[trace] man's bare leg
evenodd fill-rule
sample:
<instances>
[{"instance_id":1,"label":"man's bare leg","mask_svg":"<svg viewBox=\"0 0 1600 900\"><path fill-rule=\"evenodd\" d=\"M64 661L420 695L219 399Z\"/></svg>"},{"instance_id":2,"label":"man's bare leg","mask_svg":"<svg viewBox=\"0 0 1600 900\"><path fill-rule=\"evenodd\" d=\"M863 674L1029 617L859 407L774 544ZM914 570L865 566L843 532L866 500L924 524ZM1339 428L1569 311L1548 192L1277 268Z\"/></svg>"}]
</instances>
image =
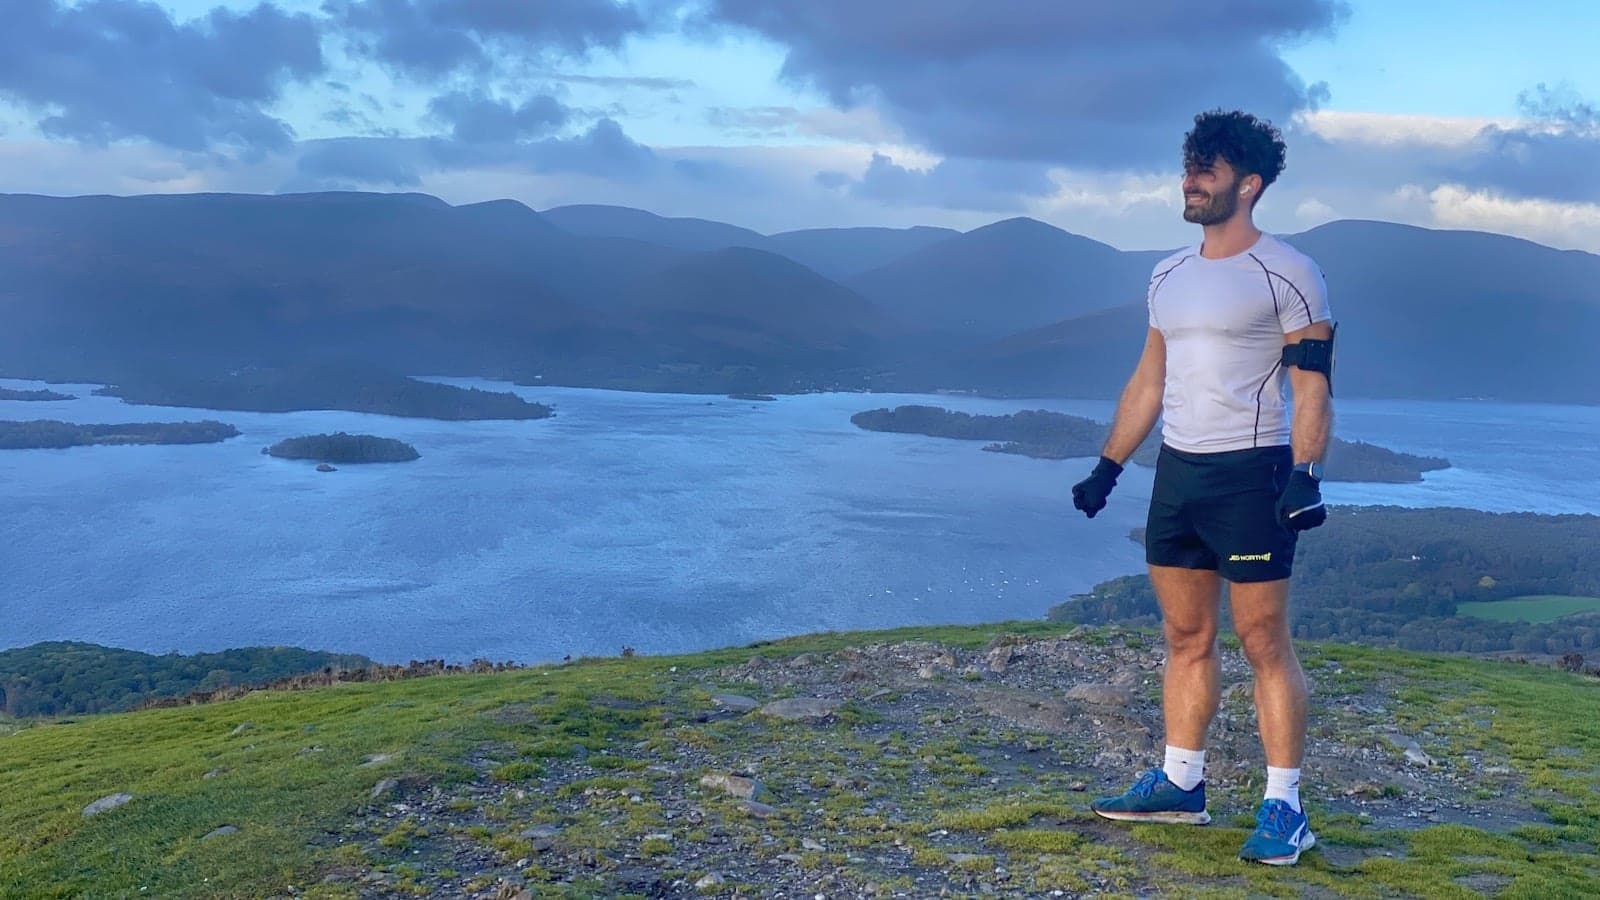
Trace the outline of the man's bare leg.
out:
<instances>
[{"instance_id":1,"label":"man's bare leg","mask_svg":"<svg viewBox=\"0 0 1600 900\"><path fill-rule=\"evenodd\" d=\"M1220 662L1216 647L1221 581L1216 571L1150 565L1150 577L1161 608L1167 653L1163 684L1163 706L1167 745L1192 750L1205 749L1208 728L1218 709L1220 698Z\"/></svg>"},{"instance_id":2,"label":"man's bare leg","mask_svg":"<svg viewBox=\"0 0 1600 900\"><path fill-rule=\"evenodd\" d=\"M1167 648L1163 700L1167 744L1163 766L1144 772L1133 786L1121 795L1095 799L1090 808L1101 817L1119 820L1201 825L1212 821L1205 809L1203 778L1205 735L1219 704L1220 669L1216 641L1221 583L1217 572L1151 565L1150 575L1162 612Z\"/></svg>"},{"instance_id":3,"label":"man's bare leg","mask_svg":"<svg viewBox=\"0 0 1600 900\"><path fill-rule=\"evenodd\" d=\"M1300 769L1304 751L1307 723L1308 689L1306 679L1293 647L1288 621L1289 580L1230 584L1230 598L1233 623L1255 678L1255 698L1261 738L1269 767Z\"/></svg>"}]
</instances>

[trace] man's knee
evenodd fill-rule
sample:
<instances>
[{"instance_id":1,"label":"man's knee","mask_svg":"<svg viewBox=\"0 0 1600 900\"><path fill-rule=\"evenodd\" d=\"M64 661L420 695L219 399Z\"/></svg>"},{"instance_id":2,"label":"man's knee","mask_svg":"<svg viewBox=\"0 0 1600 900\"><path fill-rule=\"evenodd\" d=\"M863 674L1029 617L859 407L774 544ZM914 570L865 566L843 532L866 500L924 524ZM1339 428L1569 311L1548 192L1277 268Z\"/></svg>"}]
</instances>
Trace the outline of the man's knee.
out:
<instances>
[{"instance_id":1,"label":"man's knee","mask_svg":"<svg viewBox=\"0 0 1600 900\"><path fill-rule=\"evenodd\" d=\"M1199 621L1177 622L1169 618L1162 623L1169 658L1185 661L1202 661L1216 654L1217 624L1214 619L1210 621Z\"/></svg>"},{"instance_id":2,"label":"man's knee","mask_svg":"<svg viewBox=\"0 0 1600 900\"><path fill-rule=\"evenodd\" d=\"M1285 621L1275 616L1262 619L1235 623L1235 628L1241 643L1241 647L1247 661L1253 669L1273 668L1284 665L1295 658L1290 631Z\"/></svg>"},{"instance_id":3,"label":"man's knee","mask_svg":"<svg viewBox=\"0 0 1600 900\"><path fill-rule=\"evenodd\" d=\"M1218 628L1220 581L1214 571L1151 566L1151 579L1161 605L1163 630L1169 658L1185 661L1203 660L1215 654L1215 645Z\"/></svg>"}]
</instances>

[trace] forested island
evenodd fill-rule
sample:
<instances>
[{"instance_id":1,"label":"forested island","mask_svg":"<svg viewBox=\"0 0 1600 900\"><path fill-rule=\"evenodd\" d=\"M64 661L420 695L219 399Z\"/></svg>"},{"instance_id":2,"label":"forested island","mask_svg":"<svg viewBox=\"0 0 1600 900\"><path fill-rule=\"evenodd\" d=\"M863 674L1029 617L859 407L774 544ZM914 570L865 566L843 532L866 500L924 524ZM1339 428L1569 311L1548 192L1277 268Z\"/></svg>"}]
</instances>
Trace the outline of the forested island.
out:
<instances>
[{"instance_id":1,"label":"forested island","mask_svg":"<svg viewBox=\"0 0 1600 900\"><path fill-rule=\"evenodd\" d=\"M0 387L0 400L33 401L59 401L76 399L75 395L65 394L45 389L37 390L22 390Z\"/></svg>"},{"instance_id":2,"label":"forested island","mask_svg":"<svg viewBox=\"0 0 1600 900\"><path fill-rule=\"evenodd\" d=\"M324 463L375 463L412 461L421 457L413 446L398 440L370 435L338 433L315 435L285 439L263 450L265 454L284 459L313 460Z\"/></svg>"},{"instance_id":3,"label":"forested island","mask_svg":"<svg viewBox=\"0 0 1600 900\"><path fill-rule=\"evenodd\" d=\"M336 410L446 420L537 419L554 415L551 407L525 400L511 392L495 392L428 382L369 368L346 366L310 366L280 369L248 368L219 375L149 374L96 390L97 394L118 397L130 403L265 412L285 412L303 410Z\"/></svg>"},{"instance_id":4,"label":"forested island","mask_svg":"<svg viewBox=\"0 0 1600 900\"><path fill-rule=\"evenodd\" d=\"M1339 640L1407 649L1480 652L1513 651L1543 654L1584 653L1600 647L1600 612L1582 612L1547 622L1498 621L1483 615L1485 604L1527 604L1526 598L1570 601L1600 596L1600 517L1581 515L1498 514L1454 508L1332 507L1326 524L1301 538L1296 554L1292 590L1293 629L1297 638ZM1138 575L1110 580L1050 610L1050 619L1095 624L1114 623L1151 626L1159 623L1158 606L1147 575ZM1469 604L1473 615L1464 615L1461 606ZM1142 542L1142 528L1131 535Z\"/></svg>"},{"instance_id":5,"label":"forested island","mask_svg":"<svg viewBox=\"0 0 1600 900\"><path fill-rule=\"evenodd\" d=\"M170 423L82 424L50 420L0 421L0 449L59 449L78 446L135 444L188 444L215 443L237 436L240 432L231 425L211 420Z\"/></svg>"},{"instance_id":6,"label":"forested island","mask_svg":"<svg viewBox=\"0 0 1600 900\"><path fill-rule=\"evenodd\" d=\"M14 718L93 713L126 710L156 698L173 697L231 686L263 684L324 669L357 670L375 665L365 656L311 651L288 647L253 647L190 655L168 654L156 655L80 642L47 642L0 652L0 714Z\"/></svg>"},{"instance_id":7,"label":"forested island","mask_svg":"<svg viewBox=\"0 0 1600 900\"><path fill-rule=\"evenodd\" d=\"M923 405L904 405L891 409L876 409L855 414L850 421L862 429L991 442L983 450L1046 459L1098 457L1109 433L1109 425L1091 419L1045 410L1029 410L1006 415L976 415ZM1423 472L1449 468L1448 460L1401 453L1361 442L1350 442L1333 438L1327 456L1327 480L1400 483L1421 481ZM1153 467L1160 448L1160 435L1154 432L1131 458L1134 463Z\"/></svg>"}]
</instances>

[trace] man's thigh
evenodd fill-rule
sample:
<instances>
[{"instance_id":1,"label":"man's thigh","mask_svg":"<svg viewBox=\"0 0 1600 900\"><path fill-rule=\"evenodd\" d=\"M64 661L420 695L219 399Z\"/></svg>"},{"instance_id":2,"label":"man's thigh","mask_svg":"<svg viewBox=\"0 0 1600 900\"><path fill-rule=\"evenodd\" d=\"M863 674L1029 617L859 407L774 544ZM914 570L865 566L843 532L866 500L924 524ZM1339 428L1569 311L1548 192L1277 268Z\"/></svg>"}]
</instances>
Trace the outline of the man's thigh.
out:
<instances>
[{"instance_id":1,"label":"man's thigh","mask_svg":"<svg viewBox=\"0 0 1600 900\"><path fill-rule=\"evenodd\" d=\"M1149 572L1165 626L1171 631L1189 634L1216 631L1220 605L1221 579L1215 570L1169 566L1149 565Z\"/></svg>"}]
</instances>

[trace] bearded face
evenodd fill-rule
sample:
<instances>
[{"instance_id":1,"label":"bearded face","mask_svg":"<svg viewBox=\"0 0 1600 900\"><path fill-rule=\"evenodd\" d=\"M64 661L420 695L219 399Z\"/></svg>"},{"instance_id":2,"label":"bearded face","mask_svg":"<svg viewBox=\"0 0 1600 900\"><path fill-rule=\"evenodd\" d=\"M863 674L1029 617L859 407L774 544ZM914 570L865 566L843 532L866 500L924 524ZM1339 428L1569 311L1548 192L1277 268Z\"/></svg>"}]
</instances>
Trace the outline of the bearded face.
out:
<instances>
[{"instance_id":1,"label":"bearded face","mask_svg":"<svg viewBox=\"0 0 1600 900\"><path fill-rule=\"evenodd\" d=\"M1229 184L1217 184L1209 190L1197 184L1185 186L1183 217L1185 221L1204 226L1219 224L1228 220L1235 214L1240 201L1239 188L1240 177L1235 176Z\"/></svg>"}]
</instances>

